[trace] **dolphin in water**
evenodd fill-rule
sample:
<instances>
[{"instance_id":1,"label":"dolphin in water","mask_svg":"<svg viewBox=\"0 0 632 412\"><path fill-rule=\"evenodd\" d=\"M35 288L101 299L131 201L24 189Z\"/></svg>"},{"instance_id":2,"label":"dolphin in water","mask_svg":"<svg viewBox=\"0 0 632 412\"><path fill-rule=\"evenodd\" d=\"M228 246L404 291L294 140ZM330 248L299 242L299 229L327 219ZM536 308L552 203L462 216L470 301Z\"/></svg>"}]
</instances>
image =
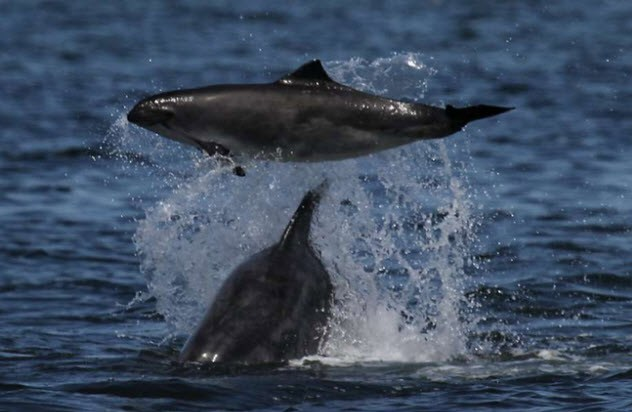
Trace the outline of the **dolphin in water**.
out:
<instances>
[{"instance_id":1,"label":"dolphin in water","mask_svg":"<svg viewBox=\"0 0 632 412\"><path fill-rule=\"evenodd\" d=\"M285 230L279 242L257 253L241 264L230 274L218 292L215 299L195 332L189 339L180 353L180 361L244 363L248 364L282 362L316 353L325 335L329 316L333 289L330 277L310 243L309 236L313 212L319 202L325 183L316 189L307 192Z\"/></svg>"},{"instance_id":2,"label":"dolphin in water","mask_svg":"<svg viewBox=\"0 0 632 412\"><path fill-rule=\"evenodd\" d=\"M127 115L128 121L172 139L198 147L211 155L245 155L249 157L289 161L311 162L343 159L361 156L424 139L442 138L459 131L469 122L503 113L513 108L482 105L458 108L449 105L443 108L371 95L338 83L330 78L318 59L303 65L293 72L272 83L258 84L218 85L162 93L142 99Z\"/></svg>"}]
</instances>

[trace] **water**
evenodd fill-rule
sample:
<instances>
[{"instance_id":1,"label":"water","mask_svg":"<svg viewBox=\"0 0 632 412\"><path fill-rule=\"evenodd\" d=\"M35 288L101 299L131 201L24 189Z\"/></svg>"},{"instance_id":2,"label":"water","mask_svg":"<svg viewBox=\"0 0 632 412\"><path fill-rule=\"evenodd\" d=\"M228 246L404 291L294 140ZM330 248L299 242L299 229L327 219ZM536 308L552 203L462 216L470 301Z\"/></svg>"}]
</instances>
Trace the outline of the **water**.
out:
<instances>
[{"instance_id":1,"label":"water","mask_svg":"<svg viewBox=\"0 0 632 412\"><path fill-rule=\"evenodd\" d=\"M312 5L182 2L175 6L129 2L92 3L35 1L0 3L1 132L0 273L0 410L489 410L628 410L632 405L632 261L629 244L632 233L632 112L630 101L632 6L625 2L397 2L388 4L323 2ZM245 179L231 175L198 152L126 124L124 114L138 98L157 91L215 83L271 81L311 58L320 58L335 79L366 91L438 104L493 104L516 107L516 111L469 125L466 131L439 142L422 142L361 159L310 165L251 163ZM182 344L232 266L277 238L303 193L325 178L332 182L313 224L313 240L337 287L331 336L318 355L281 367L183 367L174 362Z\"/></svg>"}]
</instances>

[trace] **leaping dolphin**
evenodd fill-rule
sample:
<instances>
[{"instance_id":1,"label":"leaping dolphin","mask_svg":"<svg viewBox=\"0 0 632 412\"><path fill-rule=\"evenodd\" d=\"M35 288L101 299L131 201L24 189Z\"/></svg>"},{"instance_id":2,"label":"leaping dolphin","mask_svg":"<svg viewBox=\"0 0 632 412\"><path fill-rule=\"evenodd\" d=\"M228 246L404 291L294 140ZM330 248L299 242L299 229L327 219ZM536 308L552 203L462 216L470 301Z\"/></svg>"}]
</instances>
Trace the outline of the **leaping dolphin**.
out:
<instances>
[{"instance_id":1,"label":"leaping dolphin","mask_svg":"<svg viewBox=\"0 0 632 412\"><path fill-rule=\"evenodd\" d=\"M166 137L198 147L212 155L240 155L284 161L300 161L309 162L342 159L365 155L424 139L442 138L460 130L469 122L503 113L513 108L482 105L460 108L447 105L445 109L418 103L395 100L362 92L338 83L331 79L317 59L303 65L293 72L272 83L257 84L215 85L200 88L167 92L148 97L137 103L127 116L129 121Z\"/></svg>"},{"instance_id":2,"label":"leaping dolphin","mask_svg":"<svg viewBox=\"0 0 632 412\"><path fill-rule=\"evenodd\" d=\"M330 311L333 288L329 275L310 244L309 235L313 212L319 202L324 183L317 189L307 192L284 232L279 242L257 253L241 264L232 272L218 292L215 299L195 333L188 340L180 354L180 361L244 363L248 364L278 362L296 359L316 353L325 334Z\"/></svg>"}]
</instances>

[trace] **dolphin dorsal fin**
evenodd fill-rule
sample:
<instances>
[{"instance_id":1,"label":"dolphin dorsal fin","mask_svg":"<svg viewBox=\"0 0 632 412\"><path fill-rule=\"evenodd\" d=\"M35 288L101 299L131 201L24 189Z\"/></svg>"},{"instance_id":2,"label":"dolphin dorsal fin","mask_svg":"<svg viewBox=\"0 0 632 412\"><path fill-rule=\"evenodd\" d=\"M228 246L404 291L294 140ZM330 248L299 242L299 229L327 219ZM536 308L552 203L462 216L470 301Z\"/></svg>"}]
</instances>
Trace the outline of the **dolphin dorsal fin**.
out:
<instances>
[{"instance_id":1,"label":"dolphin dorsal fin","mask_svg":"<svg viewBox=\"0 0 632 412\"><path fill-rule=\"evenodd\" d=\"M278 247L284 249L296 244L301 244L306 245L309 241L309 237L313 213L320 201L323 192L328 185L328 181L324 180L318 187L307 192L289 222L281 237Z\"/></svg>"},{"instance_id":2,"label":"dolphin dorsal fin","mask_svg":"<svg viewBox=\"0 0 632 412\"><path fill-rule=\"evenodd\" d=\"M301 84L302 85L309 84L320 85L321 83L340 85L331 79L323 67L321 61L317 59L315 59L304 64L291 73L279 79L276 83L287 85Z\"/></svg>"}]
</instances>

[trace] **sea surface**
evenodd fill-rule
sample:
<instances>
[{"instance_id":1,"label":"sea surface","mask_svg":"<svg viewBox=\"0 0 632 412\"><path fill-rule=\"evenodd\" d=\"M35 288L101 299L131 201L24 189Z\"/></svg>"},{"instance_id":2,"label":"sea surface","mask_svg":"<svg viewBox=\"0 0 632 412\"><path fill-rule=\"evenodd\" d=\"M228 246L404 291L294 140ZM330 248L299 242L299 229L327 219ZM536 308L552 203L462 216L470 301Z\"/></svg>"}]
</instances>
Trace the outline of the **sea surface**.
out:
<instances>
[{"instance_id":1,"label":"sea surface","mask_svg":"<svg viewBox=\"0 0 632 412\"><path fill-rule=\"evenodd\" d=\"M252 410L456 411L460 410L571 411L632 411L632 1L339 1L293 2L267 1L93 2L28 0L0 3L0 411L149 411ZM447 139L419 142L366 157L336 162L305 164L247 161L243 179L198 151L128 124L124 116L139 98L162 91L220 83L271 82L316 57L335 80L372 93L438 105L490 104L515 107L512 112L473 123ZM280 365L257 366L179 365L177 354L232 267L277 239L303 194L327 177L331 183L312 226L312 239L337 289L329 336L318 355Z\"/></svg>"}]
</instances>

